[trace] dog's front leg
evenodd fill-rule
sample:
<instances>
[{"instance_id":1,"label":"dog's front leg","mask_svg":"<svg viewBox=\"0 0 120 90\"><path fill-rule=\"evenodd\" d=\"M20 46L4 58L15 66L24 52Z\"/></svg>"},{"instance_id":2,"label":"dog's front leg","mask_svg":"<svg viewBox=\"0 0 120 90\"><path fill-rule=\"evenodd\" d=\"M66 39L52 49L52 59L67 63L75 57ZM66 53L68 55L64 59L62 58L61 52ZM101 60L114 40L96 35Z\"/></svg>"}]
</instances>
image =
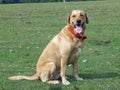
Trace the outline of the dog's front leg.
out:
<instances>
[{"instance_id":1,"label":"dog's front leg","mask_svg":"<svg viewBox=\"0 0 120 90\"><path fill-rule=\"evenodd\" d=\"M64 55L63 55L61 59L61 73L60 74L62 79L62 83L65 85L69 85L70 83L71 82L67 81L65 74L66 70L66 66L68 57Z\"/></svg>"},{"instance_id":2,"label":"dog's front leg","mask_svg":"<svg viewBox=\"0 0 120 90\"><path fill-rule=\"evenodd\" d=\"M73 64L73 73L76 80L83 80L83 79L79 77L78 72L78 63L77 65L78 61L78 57L74 58L76 59Z\"/></svg>"}]
</instances>

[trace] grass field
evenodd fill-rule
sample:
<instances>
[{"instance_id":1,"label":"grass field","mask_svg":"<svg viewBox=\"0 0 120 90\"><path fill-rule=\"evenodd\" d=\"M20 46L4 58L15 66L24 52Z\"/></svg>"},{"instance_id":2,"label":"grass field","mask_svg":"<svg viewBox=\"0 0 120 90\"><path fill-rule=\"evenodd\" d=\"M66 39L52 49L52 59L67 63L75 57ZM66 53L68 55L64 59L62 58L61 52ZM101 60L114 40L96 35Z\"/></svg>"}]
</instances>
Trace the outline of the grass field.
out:
<instances>
[{"instance_id":1,"label":"grass field","mask_svg":"<svg viewBox=\"0 0 120 90\"><path fill-rule=\"evenodd\" d=\"M104 0L102 1L89 1L61 3L45 3L23 4L14 4L0 5L0 90L120 90L120 9L119 0ZM19 81L8 81L7 78L8 76L17 75L31 75L35 73L36 64L40 54L47 44L60 30L62 28L66 25L67 21L67 17L69 12L74 9L81 9L86 11L88 15L90 23L87 25L86 34L88 38L85 42L84 49L79 59L79 75L84 78L84 81L80 82L74 80L72 76L72 67L67 67L67 74L70 79L71 85L67 86L63 86L62 84L56 85L49 85L38 80L36 81L29 81L25 80Z\"/></svg>"}]
</instances>

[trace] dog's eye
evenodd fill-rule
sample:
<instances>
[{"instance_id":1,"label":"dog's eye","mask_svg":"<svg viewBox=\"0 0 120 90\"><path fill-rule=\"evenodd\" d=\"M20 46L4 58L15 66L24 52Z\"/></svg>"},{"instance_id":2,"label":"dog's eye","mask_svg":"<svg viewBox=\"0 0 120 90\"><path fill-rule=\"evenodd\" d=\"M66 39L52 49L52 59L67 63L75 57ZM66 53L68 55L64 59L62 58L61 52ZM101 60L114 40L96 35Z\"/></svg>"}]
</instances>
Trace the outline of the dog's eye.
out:
<instances>
[{"instance_id":1,"label":"dog's eye","mask_svg":"<svg viewBox=\"0 0 120 90\"><path fill-rule=\"evenodd\" d=\"M76 17L74 14L72 17Z\"/></svg>"},{"instance_id":2,"label":"dog's eye","mask_svg":"<svg viewBox=\"0 0 120 90\"><path fill-rule=\"evenodd\" d=\"M85 15L81 14L79 15L83 17Z\"/></svg>"}]
</instances>

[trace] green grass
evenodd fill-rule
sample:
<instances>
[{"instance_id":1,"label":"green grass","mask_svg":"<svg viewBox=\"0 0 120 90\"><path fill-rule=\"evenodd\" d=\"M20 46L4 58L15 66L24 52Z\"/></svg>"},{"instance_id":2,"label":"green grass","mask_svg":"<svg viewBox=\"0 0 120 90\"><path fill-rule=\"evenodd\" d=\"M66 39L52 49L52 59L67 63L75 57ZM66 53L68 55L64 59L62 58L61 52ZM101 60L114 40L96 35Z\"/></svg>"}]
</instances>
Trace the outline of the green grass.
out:
<instances>
[{"instance_id":1,"label":"green grass","mask_svg":"<svg viewBox=\"0 0 120 90\"><path fill-rule=\"evenodd\" d=\"M45 3L23 4L14 4L0 5L0 90L120 90L120 11L119 0L107 0L103 1L90 1L80 2L58 3ZM62 28L66 25L68 13L74 9L81 9L86 11L88 15L90 23L87 25L86 34L88 38L85 42L84 49L79 59L79 72L80 76L84 78L84 81L80 82L74 80L72 76L72 67L68 67L67 74L70 79L71 85L67 86L63 86L62 84L56 85L49 85L40 81L29 81L25 80L19 81L8 81L7 78L8 76L17 75L31 75L35 73L36 64L40 54L47 44L60 30Z\"/></svg>"}]
</instances>

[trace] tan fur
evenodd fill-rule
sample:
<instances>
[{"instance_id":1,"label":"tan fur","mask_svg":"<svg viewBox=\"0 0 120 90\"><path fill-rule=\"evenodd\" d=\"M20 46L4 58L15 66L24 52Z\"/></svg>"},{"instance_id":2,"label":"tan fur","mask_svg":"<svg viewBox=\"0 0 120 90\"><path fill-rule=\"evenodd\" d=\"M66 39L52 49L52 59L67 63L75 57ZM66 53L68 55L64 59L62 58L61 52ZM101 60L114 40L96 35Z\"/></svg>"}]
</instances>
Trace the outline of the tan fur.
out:
<instances>
[{"instance_id":1,"label":"tan fur","mask_svg":"<svg viewBox=\"0 0 120 90\"><path fill-rule=\"evenodd\" d=\"M84 23L83 27L84 31L79 34L84 34L85 29L86 25L86 22L88 25L88 18L85 12L80 10L73 10L69 16L68 19L68 24L52 39L43 51L38 61L36 70L36 74L32 76L16 76L8 77L9 80L20 80L24 79L31 80L35 80L39 79L43 82L45 82L53 84L57 84L60 82L57 80L60 76L62 80L62 83L65 85L69 85L70 83L66 78L65 73L66 75L66 68L68 64L72 64L73 66L73 73L76 80L81 80L83 79L78 76L78 69L77 65L78 57L79 56L77 52L78 52L79 48L82 48L83 46L83 41L73 36L67 29L68 26L71 26L74 30L75 33L75 29L74 25L77 19L79 19ZM81 14L83 15L80 15Z\"/></svg>"}]
</instances>

